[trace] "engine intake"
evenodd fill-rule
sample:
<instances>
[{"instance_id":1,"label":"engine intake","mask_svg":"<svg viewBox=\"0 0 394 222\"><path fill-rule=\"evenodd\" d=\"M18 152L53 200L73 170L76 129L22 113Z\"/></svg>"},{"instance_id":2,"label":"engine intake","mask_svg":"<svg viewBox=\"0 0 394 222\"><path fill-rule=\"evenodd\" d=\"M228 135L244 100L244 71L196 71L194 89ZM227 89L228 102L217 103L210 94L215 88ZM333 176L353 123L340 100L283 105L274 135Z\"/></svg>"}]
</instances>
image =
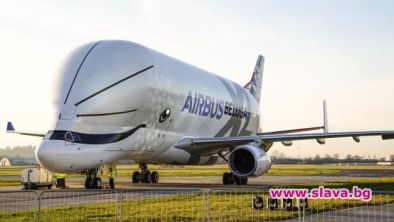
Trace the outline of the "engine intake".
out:
<instances>
[{"instance_id":1,"label":"engine intake","mask_svg":"<svg viewBox=\"0 0 394 222\"><path fill-rule=\"evenodd\" d=\"M271 160L267 154L261 148L250 145L243 145L235 148L230 154L228 163L231 170L236 176L243 177L256 177L261 175L268 170L271 166Z\"/></svg>"}]
</instances>

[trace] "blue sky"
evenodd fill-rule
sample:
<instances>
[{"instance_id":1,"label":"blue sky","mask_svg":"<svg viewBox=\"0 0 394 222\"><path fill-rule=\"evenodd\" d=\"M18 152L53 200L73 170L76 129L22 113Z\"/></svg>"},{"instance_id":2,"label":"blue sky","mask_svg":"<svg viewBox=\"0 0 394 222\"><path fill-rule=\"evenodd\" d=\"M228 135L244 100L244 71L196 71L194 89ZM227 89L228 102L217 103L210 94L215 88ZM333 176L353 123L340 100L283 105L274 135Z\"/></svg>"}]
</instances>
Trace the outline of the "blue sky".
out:
<instances>
[{"instance_id":1,"label":"blue sky","mask_svg":"<svg viewBox=\"0 0 394 222\"><path fill-rule=\"evenodd\" d=\"M2 106L0 113L0 124L5 126L7 120L13 120L18 129L46 131L53 125L56 77L63 59L72 49L87 42L103 39L123 39L137 42L243 84L249 80L257 55L264 54L266 61L262 98L262 128L267 131L318 125L322 123L321 105L323 98L328 100L330 127L332 131L394 129L394 62L394 2L390 1L239 1L196 1L186 0L150 1L0 1L0 99ZM394 141L382 141L378 138L362 138L362 143L356 144L350 139L330 139L325 146L318 146L315 141L297 142L290 148L275 145L274 149L296 156L298 146L302 155L310 155L330 153L388 156L393 153ZM38 139L0 133L0 147L27 144L38 145Z\"/></svg>"}]
</instances>

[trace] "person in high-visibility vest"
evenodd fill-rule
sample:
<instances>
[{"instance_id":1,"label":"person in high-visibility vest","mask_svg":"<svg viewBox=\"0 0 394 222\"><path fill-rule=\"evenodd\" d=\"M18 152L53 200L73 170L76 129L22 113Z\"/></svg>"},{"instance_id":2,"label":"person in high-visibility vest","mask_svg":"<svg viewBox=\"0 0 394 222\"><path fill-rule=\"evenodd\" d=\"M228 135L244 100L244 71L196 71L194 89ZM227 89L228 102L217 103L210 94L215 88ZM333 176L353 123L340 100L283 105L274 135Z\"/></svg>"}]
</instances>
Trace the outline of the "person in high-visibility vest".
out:
<instances>
[{"instance_id":1,"label":"person in high-visibility vest","mask_svg":"<svg viewBox=\"0 0 394 222\"><path fill-rule=\"evenodd\" d=\"M114 181L116 176L117 176L117 172L115 171L111 168L109 168L109 184L111 189L115 189Z\"/></svg>"},{"instance_id":2,"label":"person in high-visibility vest","mask_svg":"<svg viewBox=\"0 0 394 222\"><path fill-rule=\"evenodd\" d=\"M65 188L65 180L66 174L64 173L58 173L56 174L57 180L57 186L61 188Z\"/></svg>"},{"instance_id":3,"label":"person in high-visibility vest","mask_svg":"<svg viewBox=\"0 0 394 222\"><path fill-rule=\"evenodd\" d=\"M54 173L54 175L53 175L56 179L56 188L60 187L59 186L60 181L59 183L58 173Z\"/></svg>"}]
</instances>

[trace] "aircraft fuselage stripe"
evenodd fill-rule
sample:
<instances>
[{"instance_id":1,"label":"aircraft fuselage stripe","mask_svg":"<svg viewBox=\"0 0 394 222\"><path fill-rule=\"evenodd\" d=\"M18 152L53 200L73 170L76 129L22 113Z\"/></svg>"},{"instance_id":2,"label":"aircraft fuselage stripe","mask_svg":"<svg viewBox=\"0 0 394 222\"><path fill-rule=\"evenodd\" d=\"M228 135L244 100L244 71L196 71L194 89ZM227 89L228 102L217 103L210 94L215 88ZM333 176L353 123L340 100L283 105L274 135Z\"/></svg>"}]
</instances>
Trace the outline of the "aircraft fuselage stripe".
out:
<instances>
[{"instance_id":1,"label":"aircraft fuselage stripe","mask_svg":"<svg viewBox=\"0 0 394 222\"><path fill-rule=\"evenodd\" d=\"M105 113L91 114L78 114L75 116L80 117L91 117L102 116L115 115L128 113L137 111L137 109L134 109L125 111L117 112Z\"/></svg>"},{"instance_id":2,"label":"aircraft fuselage stripe","mask_svg":"<svg viewBox=\"0 0 394 222\"><path fill-rule=\"evenodd\" d=\"M73 86L80 70L83 64L87 57L93 49L94 48L102 41L98 41L100 42L95 43L87 53L83 59L74 77L72 82L65 99L64 103L65 105L67 101L72 88L73 88Z\"/></svg>"},{"instance_id":3,"label":"aircraft fuselage stripe","mask_svg":"<svg viewBox=\"0 0 394 222\"><path fill-rule=\"evenodd\" d=\"M77 106L82 103L101 93L123 82L148 70L154 67L155 66L151 65L141 70L126 77L104 88L89 96L84 99L83 99L75 104L75 106Z\"/></svg>"}]
</instances>

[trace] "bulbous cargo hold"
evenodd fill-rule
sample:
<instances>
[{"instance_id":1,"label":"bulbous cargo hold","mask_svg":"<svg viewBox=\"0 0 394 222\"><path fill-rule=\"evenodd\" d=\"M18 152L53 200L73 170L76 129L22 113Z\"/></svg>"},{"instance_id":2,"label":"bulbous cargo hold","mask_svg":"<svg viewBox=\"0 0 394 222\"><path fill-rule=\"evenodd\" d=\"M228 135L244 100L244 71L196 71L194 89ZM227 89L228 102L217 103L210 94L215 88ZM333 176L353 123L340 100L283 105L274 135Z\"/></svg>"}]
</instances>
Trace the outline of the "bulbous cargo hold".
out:
<instances>
[{"instance_id":1,"label":"bulbous cargo hold","mask_svg":"<svg viewBox=\"0 0 394 222\"><path fill-rule=\"evenodd\" d=\"M212 119L220 119L219 122L227 121L229 117L236 114L242 119L246 114L250 114L251 120L244 131L256 132L258 127L258 120L259 106L249 93L236 83L143 46L129 41L113 40L104 40L83 45L72 52L61 69L61 78L57 103L59 119L56 129L63 130L73 129L96 132L97 128L89 125L98 125L108 127L107 132L112 132L114 127L129 127L144 124L149 128L158 128L190 134L210 136L217 133L220 123L215 127L206 129L205 125L210 123ZM162 124L156 120L166 108L171 109L171 115L179 117L170 125ZM183 124L195 118L199 119L192 125ZM232 106L234 111L227 113L227 106ZM109 114L121 114L126 113L128 115L106 115ZM180 115L190 113L196 115Z\"/></svg>"},{"instance_id":2,"label":"bulbous cargo hold","mask_svg":"<svg viewBox=\"0 0 394 222\"><path fill-rule=\"evenodd\" d=\"M148 90L154 88L153 84L160 81L155 73L155 68L148 49L137 44L125 41L101 41L86 44L73 51L66 61L62 68L58 99L57 103L59 110L59 117L60 123L79 118L80 123L89 124L95 124L99 121L101 125L110 126L129 126L138 125L137 121L133 121L135 113L131 112L134 110L140 110L147 98L148 94ZM105 118L105 114L109 114L129 111L128 117L112 115L111 118Z\"/></svg>"}]
</instances>

